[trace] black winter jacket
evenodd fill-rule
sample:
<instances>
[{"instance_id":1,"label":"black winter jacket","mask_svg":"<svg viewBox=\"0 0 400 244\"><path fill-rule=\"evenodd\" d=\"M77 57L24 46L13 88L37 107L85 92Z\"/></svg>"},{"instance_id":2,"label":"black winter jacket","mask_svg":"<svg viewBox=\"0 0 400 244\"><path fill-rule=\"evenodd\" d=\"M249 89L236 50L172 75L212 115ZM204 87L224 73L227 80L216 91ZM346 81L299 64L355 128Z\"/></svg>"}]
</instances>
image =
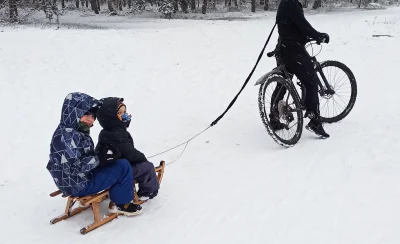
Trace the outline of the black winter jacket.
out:
<instances>
[{"instance_id":1,"label":"black winter jacket","mask_svg":"<svg viewBox=\"0 0 400 244\"><path fill-rule=\"evenodd\" d=\"M299 44L303 46L308 42L307 38L311 38L317 40L321 37L321 33L315 30L305 18L303 9L301 3L297 0L281 0L277 10L276 20L278 29L279 37L283 44Z\"/></svg>"},{"instance_id":2,"label":"black winter jacket","mask_svg":"<svg viewBox=\"0 0 400 244\"><path fill-rule=\"evenodd\" d=\"M97 117L99 122L103 129L101 131L99 135L98 143L96 146L96 151L101 150L101 147L105 145L112 144L117 147L121 154L121 158L127 159L131 164L134 164L148 161L143 153L138 150L134 147L134 142L130 134L127 130L128 125L117 118L117 103L120 98L112 97L109 98L105 98L101 100L103 103L101 107L97 112Z\"/></svg>"}]
</instances>

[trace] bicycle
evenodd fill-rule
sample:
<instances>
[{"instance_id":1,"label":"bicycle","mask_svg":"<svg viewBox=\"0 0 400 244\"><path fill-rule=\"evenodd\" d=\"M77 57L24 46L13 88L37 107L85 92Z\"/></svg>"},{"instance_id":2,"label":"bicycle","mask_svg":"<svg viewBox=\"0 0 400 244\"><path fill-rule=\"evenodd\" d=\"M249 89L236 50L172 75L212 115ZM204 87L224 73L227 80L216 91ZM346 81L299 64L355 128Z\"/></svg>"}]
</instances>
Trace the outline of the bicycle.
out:
<instances>
[{"instance_id":1,"label":"bicycle","mask_svg":"<svg viewBox=\"0 0 400 244\"><path fill-rule=\"evenodd\" d=\"M269 58L275 56L278 65L274 69L260 77L255 84L255 86L260 85L258 98L259 110L262 121L268 132L275 142L284 147L292 147L300 140L303 129L303 111L305 111L304 101L306 90L299 80L297 83L301 91L301 98L292 80L294 75L289 73L287 69L279 60L279 55L276 49L266 54ZM332 75L323 73L324 68L334 67L344 72L350 82L351 91L349 101L341 113L332 117L326 115L322 113L322 106L320 110L322 123L335 123L345 118L354 107L357 95L357 85L356 80L351 70L344 64L338 61L330 60L318 62L316 56L310 55L316 71L320 75L319 84L319 92L320 105L322 104L321 101L326 100L325 106L328 101L332 99L335 104L334 96L338 94L335 88L341 88L343 85L336 87L336 83L332 84L326 79ZM274 99L269 110L270 114L268 115L265 105L265 97L267 90L273 83L277 83L277 87L275 88L273 93ZM269 118L276 115L279 119L280 123L284 124L284 128L280 130L273 130ZM297 127L293 137L289 139L284 139L279 136L278 133L287 131L295 126ZM291 125L294 120L296 115L298 123ZM283 99L287 91L289 91L286 101ZM293 103L288 102L290 96L292 97ZM311 39L310 45L313 44ZM317 41L316 44L321 45ZM272 99L267 100L271 101ZM329 114L329 106L328 111Z\"/></svg>"}]
</instances>

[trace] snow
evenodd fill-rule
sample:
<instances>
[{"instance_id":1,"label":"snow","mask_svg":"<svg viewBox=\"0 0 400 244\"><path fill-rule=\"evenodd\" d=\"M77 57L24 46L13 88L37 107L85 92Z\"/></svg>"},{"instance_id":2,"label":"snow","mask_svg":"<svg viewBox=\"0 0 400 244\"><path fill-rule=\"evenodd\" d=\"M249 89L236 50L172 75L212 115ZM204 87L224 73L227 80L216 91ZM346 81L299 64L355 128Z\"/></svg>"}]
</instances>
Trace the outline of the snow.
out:
<instances>
[{"instance_id":1,"label":"snow","mask_svg":"<svg viewBox=\"0 0 400 244\"><path fill-rule=\"evenodd\" d=\"M273 16L240 21L131 19L117 28L118 23L103 24L103 29L34 28L27 26L18 28L0 27L0 72L2 80L0 94L2 109L0 152L3 159L0 165L0 243L187 243L264 243L351 244L400 243L400 210L400 169L398 151L400 147L399 76L400 7L380 10L326 13L307 16L315 28L330 35L331 43L324 45L318 60L339 60L351 68L358 82L358 97L355 107L348 117L339 123L324 126L332 138L320 140L305 129L296 147L288 149L279 146L267 134L258 112L256 80L274 67L275 61L264 56L248 85L232 108L219 123L192 141L180 159L167 167L158 197L143 205L145 213L131 218L121 217L84 236L79 235L79 229L92 222L91 214L87 212L51 226L49 220L63 213L66 201L62 197L51 198L48 194L56 189L46 168L51 136L60 119L62 101L69 92L85 92L97 98L112 96L124 97L133 120L130 129L138 149L150 156L185 141L207 127L221 114L238 91L250 71L273 24ZM156 165L163 159L169 162L177 158L184 147L150 159ZM90 133L96 143L100 127L97 123ZM271 50L276 45L276 30L267 49ZM387 34L394 37L372 37L373 34ZM108 201L102 203L102 211L106 210Z\"/></svg>"}]
</instances>

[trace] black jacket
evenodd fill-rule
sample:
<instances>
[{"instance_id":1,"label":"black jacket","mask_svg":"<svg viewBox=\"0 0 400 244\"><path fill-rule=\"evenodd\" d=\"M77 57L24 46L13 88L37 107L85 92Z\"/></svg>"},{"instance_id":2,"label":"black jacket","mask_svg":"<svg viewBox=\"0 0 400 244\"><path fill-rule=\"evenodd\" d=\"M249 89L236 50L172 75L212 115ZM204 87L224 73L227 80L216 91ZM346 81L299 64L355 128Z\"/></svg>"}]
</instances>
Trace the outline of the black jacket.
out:
<instances>
[{"instance_id":1,"label":"black jacket","mask_svg":"<svg viewBox=\"0 0 400 244\"><path fill-rule=\"evenodd\" d=\"M97 112L97 117L99 122L103 129L101 131L99 135L98 143L96 146L96 151L101 150L102 146L112 144L119 150L121 154L121 158L127 159L131 164L134 164L148 161L143 153L138 150L134 148L134 142L130 134L127 130L128 125L117 118L117 103L120 98L112 97L101 99L103 103L101 107Z\"/></svg>"},{"instance_id":2,"label":"black jacket","mask_svg":"<svg viewBox=\"0 0 400 244\"><path fill-rule=\"evenodd\" d=\"M296 43L304 46L308 42L307 38L311 38L317 40L321 37L321 33L315 30L305 18L303 9L301 3L297 0L281 0L277 10L276 20L278 29L279 37L282 43L287 44Z\"/></svg>"}]
</instances>

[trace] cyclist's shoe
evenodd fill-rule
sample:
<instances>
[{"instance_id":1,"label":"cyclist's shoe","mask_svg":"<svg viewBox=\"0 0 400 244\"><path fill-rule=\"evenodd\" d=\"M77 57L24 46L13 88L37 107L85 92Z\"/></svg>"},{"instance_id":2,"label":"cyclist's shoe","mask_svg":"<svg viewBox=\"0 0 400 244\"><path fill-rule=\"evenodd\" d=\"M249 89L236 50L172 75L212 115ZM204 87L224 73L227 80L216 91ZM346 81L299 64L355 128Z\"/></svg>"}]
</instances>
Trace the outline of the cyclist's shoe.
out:
<instances>
[{"instance_id":1,"label":"cyclist's shoe","mask_svg":"<svg viewBox=\"0 0 400 244\"><path fill-rule=\"evenodd\" d=\"M329 138L330 136L329 134L325 132L324 128L323 128L320 116L315 114L315 113L307 111L304 117L306 117L310 118L310 122L307 124L305 128L310 131L314 133L322 138Z\"/></svg>"},{"instance_id":2,"label":"cyclist's shoe","mask_svg":"<svg viewBox=\"0 0 400 244\"><path fill-rule=\"evenodd\" d=\"M269 114L270 122L270 126L273 131L276 131L281 130L285 128L285 124L281 123L279 119L280 118L278 118L271 114Z\"/></svg>"},{"instance_id":3,"label":"cyclist's shoe","mask_svg":"<svg viewBox=\"0 0 400 244\"><path fill-rule=\"evenodd\" d=\"M305 128L310 131L315 133L316 135L320 136L320 137L325 139L330 137L330 135L326 133L323 127L321 122L319 120L315 119L311 119L309 123L307 124Z\"/></svg>"}]
</instances>

